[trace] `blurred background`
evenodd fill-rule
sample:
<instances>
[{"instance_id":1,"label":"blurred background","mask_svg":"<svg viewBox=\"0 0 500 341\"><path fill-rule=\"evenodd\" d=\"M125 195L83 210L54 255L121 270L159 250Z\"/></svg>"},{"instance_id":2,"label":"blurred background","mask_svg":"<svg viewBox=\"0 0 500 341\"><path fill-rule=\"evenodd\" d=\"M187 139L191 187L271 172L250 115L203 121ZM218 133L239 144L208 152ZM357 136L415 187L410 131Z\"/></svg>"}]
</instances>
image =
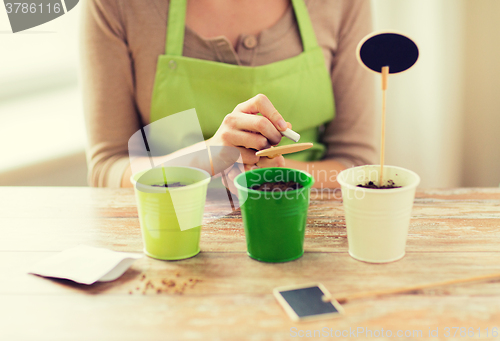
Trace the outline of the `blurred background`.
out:
<instances>
[{"instance_id":1,"label":"blurred background","mask_svg":"<svg viewBox=\"0 0 500 341\"><path fill-rule=\"evenodd\" d=\"M364 0L372 3L375 30L387 29L403 32L415 40L420 49L420 58L414 68L402 74L390 76L387 96L386 163L411 169L421 175L421 188L498 186L500 182L500 97L497 93L500 89L500 20L500 0ZM24 32L12 34L6 12L1 8L0 16L0 185L41 186L87 186L86 177L85 147L86 143L81 94L78 83L78 28L81 6L77 7L60 18ZM377 93L381 95L378 85Z\"/></svg>"},{"instance_id":2,"label":"blurred background","mask_svg":"<svg viewBox=\"0 0 500 341\"><path fill-rule=\"evenodd\" d=\"M81 95L78 83L78 29L80 14L80 5L59 18L29 30L12 34L5 7L1 3L0 11L0 185L35 186L86 186L86 164L84 151L86 142Z\"/></svg>"}]
</instances>

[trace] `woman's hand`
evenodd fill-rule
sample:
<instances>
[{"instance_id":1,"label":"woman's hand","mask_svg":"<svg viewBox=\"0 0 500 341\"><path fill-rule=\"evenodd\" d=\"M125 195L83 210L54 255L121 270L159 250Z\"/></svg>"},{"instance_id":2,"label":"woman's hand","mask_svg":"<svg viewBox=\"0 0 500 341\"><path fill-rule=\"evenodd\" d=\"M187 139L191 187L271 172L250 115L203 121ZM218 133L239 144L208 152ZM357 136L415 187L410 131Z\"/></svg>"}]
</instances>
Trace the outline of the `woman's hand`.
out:
<instances>
[{"instance_id":1,"label":"woman's hand","mask_svg":"<svg viewBox=\"0 0 500 341\"><path fill-rule=\"evenodd\" d=\"M269 167L284 167L285 163L283 156L276 157L272 159L265 157L259 157L255 155L256 151L262 150L278 144L281 140L282 136L280 132L292 127L291 124L286 122L278 112L270 101L265 95L260 94L236 106L232 113L228 114L213 137L207 141L208 145L221 146L229 146L238 148L241 155L241 162L244 166L244 170L246 171L256 167L262 168ZM256 115L259 112L262 116Z\"/></svg>"}]
</instances>

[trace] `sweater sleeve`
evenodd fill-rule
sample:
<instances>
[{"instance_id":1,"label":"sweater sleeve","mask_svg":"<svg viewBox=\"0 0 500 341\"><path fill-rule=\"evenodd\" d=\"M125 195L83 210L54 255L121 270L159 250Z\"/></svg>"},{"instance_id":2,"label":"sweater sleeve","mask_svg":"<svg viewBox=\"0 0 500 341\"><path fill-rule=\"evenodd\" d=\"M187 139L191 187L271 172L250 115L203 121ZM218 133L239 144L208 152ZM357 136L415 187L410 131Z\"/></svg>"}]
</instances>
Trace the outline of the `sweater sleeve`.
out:
<instances>
[{"instance_id":1,"label":"sweater sleeve","mask_svg":"<svg viewBox=\"0 0 500 341\"><path fill-rule=\"evenodd\" d=\"M112 0L83 0L80 52L82 66L81 77L83 90L85 119L88 139L87 158L89 170L88 181L91 186L108 187L120 187L122 177L129 164L128 157L128 140L140 127L140 118L136 108L134 96L134 86L133 65L130 55L119 5L120 1Z\"/></svg>"},{"instance_id":2,"label":"sweater sleeve","mask_svg":"<svg viewBox=\"0 0 500 341\"><path fill-rule=\"evenodd\" d=\"M372 24L370 2L366 0L343 0L341 4L341 16L337 28L337 49L332 58L331 73L332 84L335 98L336 115L334 119L326 125L323 140L327 147L325 159L334 159L349 167L375 163L377 156L375 136L376 127L375 94L374 74L360 66L355 55L357 45L364 36L371 32Z\"/></svg>"}]
</instances>

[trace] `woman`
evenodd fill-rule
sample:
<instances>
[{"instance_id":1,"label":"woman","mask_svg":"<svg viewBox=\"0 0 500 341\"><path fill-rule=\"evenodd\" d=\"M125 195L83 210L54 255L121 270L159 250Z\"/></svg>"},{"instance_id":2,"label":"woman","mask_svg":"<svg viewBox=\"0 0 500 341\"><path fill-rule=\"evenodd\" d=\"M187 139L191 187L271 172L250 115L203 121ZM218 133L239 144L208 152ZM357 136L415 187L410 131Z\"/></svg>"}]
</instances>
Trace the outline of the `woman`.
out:
<instances>
[{"instance_id":1,"label":"woman","mask_svg":"<svg viewBox=\"0 0 500 341\"><path fill-rule=\"evenodd\" d=\"M196 108L203 134L208 144L239 147L245 168L283 166L309 171L316 178L316 187L336 187L335 175L347 167L373 162L375 156L372 76L358 65L355 56L356 45L371 29L369 1L365 0L180 0L127 0L87 0L84 9L82 51L86 119L89 138L89 180L91 185L112 187L129 186L130 169L127 148L128 139L143 126L186 109ZM315 142L315 147L311 150L272 159L255 157L255 152L273 145L291 142L281 139L280 131L288 125L301 134L301 142Z\"/></svg>"}]
</instances>

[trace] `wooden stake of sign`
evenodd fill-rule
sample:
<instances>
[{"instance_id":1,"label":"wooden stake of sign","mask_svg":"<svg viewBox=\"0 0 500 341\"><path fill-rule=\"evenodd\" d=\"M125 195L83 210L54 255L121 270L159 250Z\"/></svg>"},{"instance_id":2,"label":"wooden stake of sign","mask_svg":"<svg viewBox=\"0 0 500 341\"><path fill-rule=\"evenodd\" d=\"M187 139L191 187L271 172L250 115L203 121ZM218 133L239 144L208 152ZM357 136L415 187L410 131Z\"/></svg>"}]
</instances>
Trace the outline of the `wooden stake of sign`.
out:
<instances>
[{"instance_id":1,"label":"wooden stake of sign","mask_svg":"<svg viewBox=\"0 0 500 341\"><path fill-rule=\"evenodd\" d=\"M352 300L366 298L383 296L388 295L406 293L425 289L456 284L471 282L499 279L500 277L500 273L496 273L492 274L464 278L444 281L403 287L397 288L380 290L364 292L360 293L343 295L339 295L334 298L330 296L326 296L323 300L326 301L334 299L341 303L345 303Z\"/></svg>"},{"instance_id":2,"label":"wooden stake of sign","mask_svg":"<svg viewBox=\"0 0 500 341\"><path fill-rule=\"evenodd\" d=\"M379 185L381 188L383 185L383 171L385 152L385 132L386 110L386 98L387 82L389 71L389 66L383 66L382 69L382 110L381 133L381 143L380 162Z\"/></svg>"}]
</instances>

